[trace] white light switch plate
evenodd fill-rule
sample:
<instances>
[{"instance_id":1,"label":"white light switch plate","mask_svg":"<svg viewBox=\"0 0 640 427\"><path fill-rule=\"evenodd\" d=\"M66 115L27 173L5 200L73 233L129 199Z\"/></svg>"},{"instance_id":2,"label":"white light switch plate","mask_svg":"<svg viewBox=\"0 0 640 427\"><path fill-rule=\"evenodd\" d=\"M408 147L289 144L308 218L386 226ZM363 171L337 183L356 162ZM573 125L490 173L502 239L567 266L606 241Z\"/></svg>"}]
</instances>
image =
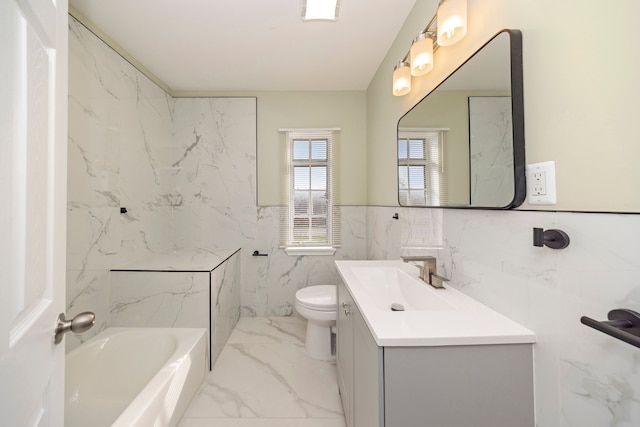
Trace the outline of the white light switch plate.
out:
<instances>
[{"instance_id":1,"label":"white light switch plate","mask_svg":"<svg viewBox=\"0 0 640 427\"><path fill-rule=\"evenodd\" d=\"M544 162L527 165L526 175L527 179L527 183L528 203L532 205L552 205L556 204L556 191L555 162L553 161Z\"/></svg>"}]
</instances>

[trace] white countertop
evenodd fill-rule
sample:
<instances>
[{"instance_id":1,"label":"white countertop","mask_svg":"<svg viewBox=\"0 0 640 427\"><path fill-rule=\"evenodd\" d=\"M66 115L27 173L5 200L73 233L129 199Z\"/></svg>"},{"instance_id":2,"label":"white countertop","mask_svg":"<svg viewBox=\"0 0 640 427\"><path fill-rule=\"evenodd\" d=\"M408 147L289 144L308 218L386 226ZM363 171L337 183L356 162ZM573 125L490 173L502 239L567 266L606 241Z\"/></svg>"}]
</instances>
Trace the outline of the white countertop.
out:
<instances>
[{"instance_id":1,"label":"white countertop","mask_svg":"<svg viewBox=\"0 0 640 427\"><path fill-rule=\"evenodd\" d=\"M345 283L375 340L379 346L440 346L531 343L535 342L535 334L531 331L450 286L445 285L445 289L436 289L418 279L418 269L413 265L398 261L336 261L337 270ZM385 306L381 309L380 304L371 297L372 286L383 286L375 280L368 280L369 283L362 283L362 276L357 273L367 267L374 268L396 268L413 277L428 289L427 295L438 301L447 308L423 310L392 311ZM383 281L382 275L376 275Z\"/></svg>"},{"instance_id":2,"label":"white countertop","mask_svg":"<svg viewBox=\"0 0 640 427\"><path fill-rule=\"evenodd\" d=\"M112 271L152 271L195 272L208 272L213 270L240 249L235 249L231 250L225 249L208 250L202 249L181 249L170 249L130 263L118 268L113 268Z\"/></svg>"}]
</instances>

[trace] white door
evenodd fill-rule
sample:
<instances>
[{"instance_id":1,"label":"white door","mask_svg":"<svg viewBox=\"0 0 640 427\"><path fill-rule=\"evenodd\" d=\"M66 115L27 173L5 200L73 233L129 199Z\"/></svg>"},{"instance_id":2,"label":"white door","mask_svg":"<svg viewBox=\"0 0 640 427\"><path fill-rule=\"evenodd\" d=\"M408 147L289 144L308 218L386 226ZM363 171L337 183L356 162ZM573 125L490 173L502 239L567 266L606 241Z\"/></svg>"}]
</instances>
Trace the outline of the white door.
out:
<instances>
[{"instance_id":1,"label":"white door","mask_svg":"<svg viewBox=\"0 0 640 427\"><path fill-rule=\"evenodd\" d=\"M63 422L64 376L64 345L54 345L53 334L57 317L64 309L66 212L67 46L67 0L0 0L0 193L1 197L0 216L0 425L13 427L32 426L61 426Z\"/></svg>"}]
</instances>

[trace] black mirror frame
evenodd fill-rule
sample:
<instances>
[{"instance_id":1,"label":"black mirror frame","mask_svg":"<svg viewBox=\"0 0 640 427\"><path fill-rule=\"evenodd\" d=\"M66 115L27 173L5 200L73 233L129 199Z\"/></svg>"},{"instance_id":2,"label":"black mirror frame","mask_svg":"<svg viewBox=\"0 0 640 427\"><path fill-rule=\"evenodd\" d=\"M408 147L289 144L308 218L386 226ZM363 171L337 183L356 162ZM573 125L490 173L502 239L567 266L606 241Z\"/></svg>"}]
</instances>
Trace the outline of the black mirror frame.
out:
<instances>
[{"instance_id":1,"label":"black mirror frame","mask_svg":"<svg viewBox=\"0 0 640 427\"><path fill-rule=\"evenodd\" d=\"M503 29L497 33L456 69L436 87L418 102L417 105L432 93L450 77L498 36L503 33L509 34L510 46L510 67L512 110L513 152L514 196L510 203L502 207L491 207L458 205L440 206L404 206L409 207L455 209L470 209L501 210L512 209L521 205L526 200L526 171L525 148L524 106L523 71L522 36L521 31L516 29ZM414 106L398 120L396 136L398 134L401 119L412 110ZM398 191L398 204L401 206ZM397 175L397 183L399 178Z\"/></svg>"}]
</instances>

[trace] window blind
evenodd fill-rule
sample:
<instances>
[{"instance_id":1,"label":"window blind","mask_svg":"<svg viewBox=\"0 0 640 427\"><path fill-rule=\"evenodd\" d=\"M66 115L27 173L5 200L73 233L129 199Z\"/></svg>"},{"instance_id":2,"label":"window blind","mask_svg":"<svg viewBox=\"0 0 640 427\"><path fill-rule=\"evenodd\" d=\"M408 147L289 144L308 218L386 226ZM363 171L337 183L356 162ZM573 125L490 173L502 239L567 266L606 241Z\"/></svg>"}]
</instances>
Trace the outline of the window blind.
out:
<instances>
[{"instance_id":1,"label":"window blind","mask_svg":"<svg viewBox=\"0 0 640 427\"><path fill-rule=\"evenodd\" d=\"M286 171L283 177L283 204L280 217L280 247L335 247L341 245L341 234L339 204L339 192L335 148L337 141L338 129L280 129L286 136Z\"/></svg>"},{"instance_id":2,"label":"window blind","mask_svg":"<svg viewBox=\"0 0 640 427\"><path fill-rule=\"evenodd\" d=\"M398 136L398 163L399 197L400 204L404 206L438 206L448 200L448 193L444 172L443 154L445 129L400 129Z\"/></svg>"}]
</instances>

